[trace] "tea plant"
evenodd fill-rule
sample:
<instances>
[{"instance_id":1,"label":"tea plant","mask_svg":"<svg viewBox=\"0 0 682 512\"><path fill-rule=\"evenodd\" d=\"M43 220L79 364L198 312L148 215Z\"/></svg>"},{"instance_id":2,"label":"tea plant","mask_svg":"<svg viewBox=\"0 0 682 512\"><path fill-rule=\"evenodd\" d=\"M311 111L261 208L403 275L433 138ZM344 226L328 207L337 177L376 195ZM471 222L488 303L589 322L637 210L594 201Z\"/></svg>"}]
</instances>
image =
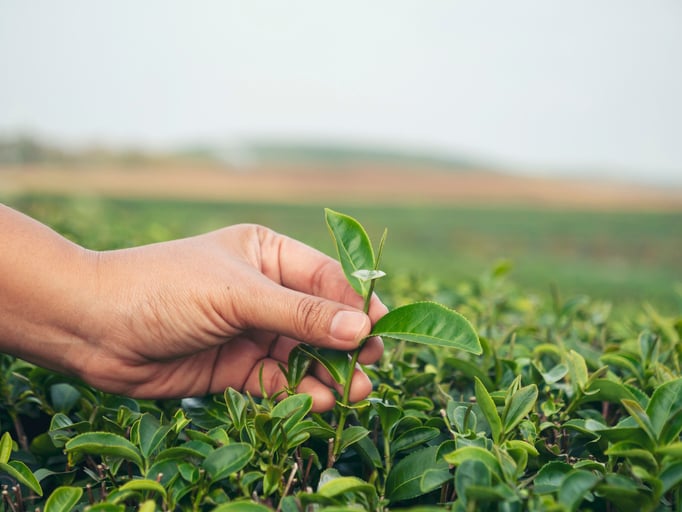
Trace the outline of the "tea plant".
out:
<instances>
[{"instance_id":1,"label":"tea plant","mask_svg":"<svg viewBox=\"0 0 682 512\"><path fill-rule=\"evenodd\" d=\"M409 274L382 277L382 299L395 308L374 326L372 335L383 335L387 346L381 362L365 368L375 387L368 399L350 404L347 393L339 394L336 409L326 414L311 413L311 397L296 393L296 386L311 364L323 364L346 390L356 356L304 346L293 351L285 368L289 394L259 399L228 389L225 394L174 401L142 401L101 393L79 382L1 355L0 471L3 510L92 511L160 510L279 511L285 512L375 510L528 511L682 511L682 380L680 372L682 317L665 317L646 304L638 313L618 319L608 304L577 295L564 301L556 289L547 301L517 289L509 280L510 264L502 262L487 274L449 289ZM349 282L366 300L380 274L381 245L375 253L363 228L352 218L328 210L325 216ZM462 315L472 320L479 338ZM443 306L423 300L437 299Z\"/></svg>"}]
</instances>

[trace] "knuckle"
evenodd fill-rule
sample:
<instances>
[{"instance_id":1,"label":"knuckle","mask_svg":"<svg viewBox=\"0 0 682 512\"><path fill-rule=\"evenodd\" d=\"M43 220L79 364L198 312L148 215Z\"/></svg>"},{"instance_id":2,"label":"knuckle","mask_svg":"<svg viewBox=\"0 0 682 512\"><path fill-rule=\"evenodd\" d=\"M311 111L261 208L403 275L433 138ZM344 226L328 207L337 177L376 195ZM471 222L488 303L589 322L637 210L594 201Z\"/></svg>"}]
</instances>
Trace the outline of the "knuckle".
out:
<instances>
[{"instance_id":1,"label":"knuckle","mask_svg":"<svg viewBox=\"0 0 682 512\"><path fill-rule=\"evenodd\" d=\"M320 300L309 296L301 298L297 305L295 315L295 331L298 337L302 340L308 340L314 337L315 333L319 330L319 327L323 322L325 318L325 310Z\"/></svg>"}]
</instances>

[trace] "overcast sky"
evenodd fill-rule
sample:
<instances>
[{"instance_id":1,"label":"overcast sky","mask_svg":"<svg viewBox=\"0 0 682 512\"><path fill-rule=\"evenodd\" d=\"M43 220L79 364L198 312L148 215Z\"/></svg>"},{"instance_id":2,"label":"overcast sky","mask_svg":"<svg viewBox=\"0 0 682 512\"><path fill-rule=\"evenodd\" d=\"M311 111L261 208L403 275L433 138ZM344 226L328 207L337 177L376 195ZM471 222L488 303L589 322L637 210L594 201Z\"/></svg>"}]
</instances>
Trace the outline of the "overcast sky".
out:
<instances>
[{"instance_id":1,"label":"overcast sky","mask_svg":"<svg viewBox=\"0 0 682 512\"><path fill-rule=\"evenodd\" d=\"M262 138L347 142L466 156L541 172L559 171L600 172L632 179L682 184L682 3L678 0L490 0L387 0L328 2L318 0L176 1L0 0L0 134L24 131L71 143L96 142L162 146L201 140L235 143Z\"/></svg>"}]
</instances>

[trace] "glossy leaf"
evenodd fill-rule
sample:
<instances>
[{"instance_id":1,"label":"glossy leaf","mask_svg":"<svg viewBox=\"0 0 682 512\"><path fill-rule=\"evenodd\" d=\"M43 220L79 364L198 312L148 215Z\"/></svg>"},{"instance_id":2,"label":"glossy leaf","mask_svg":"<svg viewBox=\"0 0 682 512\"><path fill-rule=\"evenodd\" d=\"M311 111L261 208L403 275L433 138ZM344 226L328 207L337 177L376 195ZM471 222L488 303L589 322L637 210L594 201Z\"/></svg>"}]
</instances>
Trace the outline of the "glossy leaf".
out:
<instances>
[{"instance_id":1,"label":"glossy leaf","mask_svg":"<svg viewBox=\"0 0 682 512\"><path fill-rule=\"evenodd\" d=\"M351 426L344 429L341 436L341 446L340 450L341 452L358 442L362 439L369 435L369 430L361 426Z\"/></svg>"},{"instance_id":2,"label":"glossy leaf","mask_svg":"<svg viewBox=\"0 0 682 512\"><path fill-rule=\"evenodd\" d=\"M533 410L536 401L538 397L538 389L535 383L521 388L512 394L510 401L505 408L505 414L503 419L504 433L507 434L513 430L525 417L529 412Z\"/></svg>"},{"instance_id":3,"label":"glossy leaf","mask_svg":"<svg viewBox=\"0 0 682 512\"><path fill-rule=\"evenodd\" d=\"M244 468L254 455L254 449L251 445L244 443L234 443L216 449L209 454L202 463L202 466L210 476L213 482L220 480L229 476Z\"/></svg>"},{"instance_id":4,"label":"glossy leaf","mask_svg":"<svg viewBox=\"0 0 682 512\"><path fill-rule=\"evenodd\" d=\"M118 490L122 492L130 491L143 492L154 492L166 498L166 490L158 481L147 479L133 479L120 486Z\"/></svg>"},{"instance_id":5,"label":"glossy leaf","mask_svg":"<svg viewBox=\"0 0 682 512\"><path fill-rule=\"evenodd\" d=\"M5 432L0 439L0 463L6 463L9 461L13 447L13 441L9 432Z\"/></svg>"},{"instance_id":6,"label":"glossy leaf","mask_svg":"<svg viewBox=\"0 0 682 512\"><path fill-rule=\"evenodd\" d=\"M392 503L418 497L431 491L447 480L451 478L448 465L443 459L437 459L438 446L432 446L412 453L401 460L392 468L386 479L386 496ZM430 472L427 483L422 480L426 471Z\"/></svg>"},{"instance_id":7,"label":"glossy leaf","mask_svg":"<svg viewBox=\"0 0 682 512\"><path fill-rule=\"evenodd\" d=\"M26 486L38 495L42 496L43 492L40 484L26 464L20 461L11 460L6 463L0 463L0 473L5 473L7 474L21 484Z\"/></svg>"},{"instance_id":8,"label":"glossy leaf","mask_svg":"<svg viewBox=\"0 0 682 512\"><path fill-rule=\"evenodd\" d=\"M679 460L667 466L661 472L659 476L662 483L662 492L666 493L677 487L682 486L682 460Z\"/></svg>"},{"instance_id":9,"label":"glossy leaf","mask_svg":"<svg viewBox=\"0 0 682 512\"><path fill-rule=\"evenodd\" d=\"M538 472L534 480L534 493L542 495L557 492L561 486L562 482L568 473L572 471L571 465L560 461L551 461L542 466Z\"/></svg>"},{"instance_id":10,"label":"glossy leaf","mask_svg":"<svg viewBox=\"0 0 682 512\"><path fill-rule=\"evenodd\" d=\"M211 512L271 512L272 509L263 505L254 502L246 501L232 501L234 502L225 503L218 506L212 509Z\"/></svg>"},{"instance_id":11,"label":"glossy leaf","mask_svg":"<svg viewBox=\"0 0 682 512\"><path fill-rule=\"evenodd\" d=\"M650 419L653 432L656 438L659 437L667 421L674 413L682 408L682 378L661 384L654 392L646 410L647 415ZM673 434L671 439L675 437Z\"/></svg>"},{"instance_id":12,"label":"glossy leaf","mask_svg":"<svg viewBox=\"0 0 682 512\"><path fill-rule=\"evenodd\" d=\"M320 363L327 370L335 381L341 385L345 385L350 368L351 361L347 352L340 351L329 349L322 349L306 345L300 345L301 350Z\"/></svg>"},{"instance_id":13,"label":"glossy leaf","mask_svg":"<svg viewBox=\"0 0 682 512\"><path fill-rule=\"evenodd\" d=\"M77 453L83 453L115 457L119 457L133 462L141 468L144 466L142 454L138 448L133 445L130 441L119 435L107 432L89 432L78 435L65 444L65 450L68 454Z\"/></svg>"},{"instance_id":14,"label":"glossy leaf","mask_svg":"<svg viewBox=\"0 0 682 512\"><path fill-rule=\"evenodd\" d=\"M357 293L365 297L369 290L369 282L358 278L353 275L358 270L375 269L375 260L373 250L368 235L360 223L355 219L347 215L325 208L325 219L335 244L341 266L348 281Z\"/></svg>"},{"instance_id":15,"label":"glossy leaf","mask_svg":"<svg viewBox=\"0 0 682 512\"><path fill-rule=\"evenodd\" d=\"M375 492L374 486L359 478L351 476L341 476L328 481L318 489L318 494L325 497L331 498L348 493L360 493L372 496Z\"/></svg>"},{"instance_id":16,"label":"glossy leaf","mask_svg":"<svg viewBox=\"0 0 682 512\"><path fill-rule=\"evenodd\" d=\"M492 476L487 466L479 460L467 460L460 464L455 473L455 487L458 497L465 505L468 500L468 495L467 490L473 486L488 487L492 486Z\"/></svg>"},{"instance_id":17,"label":"glossy leaf","mask_svg":"<svg viewBox=\"0 0 682 512\"><path fill-rule=\"evenodd\" d=\"M377 321L372 330L372 335L399 339L422 344L452 348L480 354L482 350L476 331L466 318L460 314L442 305L431 302L418 302L394 309Z\"/></svg>"},{"instance_id":18,"label":"glossy leaf","mask_svg":"<svg viewBox=\"0 0 682 512\"><path fill-rule=\"evenodd\" d=\"M449 463L458 466L468 460L476 460L486 465L492 474L500 477L502 474L502 468L499 461L495 455L486 449L476 446L464 446L448 454L444 454L444 459Z\"/></svg>"},{"instance_id":19,"label":"glossy leaf","mask_svg":"<svg viewBox=\"0 0 682 512\"><path fill-rule=\"evenodd\" d=\"M499 443L502 430L502 421L498 413L496 405L482 382L477 378L475 378L475 391L476 401L489 425L491 430L492 438L495 443Z\"/></svg>"},{"instance_id":20,"label":"glossy leaf","mask_svg":"<svg viewBox=\"0 0 682 512\"><path fill-rule=\"evenodd\" d=\"M561 503L570 511L575 511L583 500L594 486L598 483L599 477L585 470L572 470L564 478L559 489L558 498Z\"/></svg>"},{"instance_id":21,"label":"glossy leaf","mask_svg":"<svg viewBox=\"0 0 682 512\"><path fill-rule=\"evenodd\" d=\"M421 426L406 431L401 434L395 440L391 442L390 447L391 453L394 455L402 451L413 450L420 447L426 443L434 439L440 435L440 430L433 427Z\"/></svg>"},{"instance_id":22,"label":"glossy leaf","mask_svg":"<svg viewBox=\"0 0 682 512\"><path fill-rule=\"evenodd\" d=\"M78 487L66 486L61 486L54 490L46 501L45 505L44 512L69 512L73 510L83 495L83 489Z\"/></svg>"}]
</instances>

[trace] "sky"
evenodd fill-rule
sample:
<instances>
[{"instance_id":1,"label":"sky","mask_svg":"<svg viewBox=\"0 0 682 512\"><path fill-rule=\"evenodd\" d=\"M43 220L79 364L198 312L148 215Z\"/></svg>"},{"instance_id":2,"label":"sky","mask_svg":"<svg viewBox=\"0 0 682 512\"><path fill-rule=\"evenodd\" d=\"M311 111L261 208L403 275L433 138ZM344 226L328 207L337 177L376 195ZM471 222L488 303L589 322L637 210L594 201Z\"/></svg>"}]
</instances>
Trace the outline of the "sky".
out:
<instances>
[{"instance_id":1,"label":"sky","mask_svg":"<svg viewBox=\"0 0 682 512\"><path fill-rule=\"evenodd\" d=\"M467 158L537 174L579 174L682 186L682 3L678 0L516 0L378 0L368 1L272 0L162 0L93 2L86 0L0 0L0 134L30 133L62 143L148 146L158 149L199 142L233 145L259 139L344 143Z\"/></svg>"}]
</instances>

